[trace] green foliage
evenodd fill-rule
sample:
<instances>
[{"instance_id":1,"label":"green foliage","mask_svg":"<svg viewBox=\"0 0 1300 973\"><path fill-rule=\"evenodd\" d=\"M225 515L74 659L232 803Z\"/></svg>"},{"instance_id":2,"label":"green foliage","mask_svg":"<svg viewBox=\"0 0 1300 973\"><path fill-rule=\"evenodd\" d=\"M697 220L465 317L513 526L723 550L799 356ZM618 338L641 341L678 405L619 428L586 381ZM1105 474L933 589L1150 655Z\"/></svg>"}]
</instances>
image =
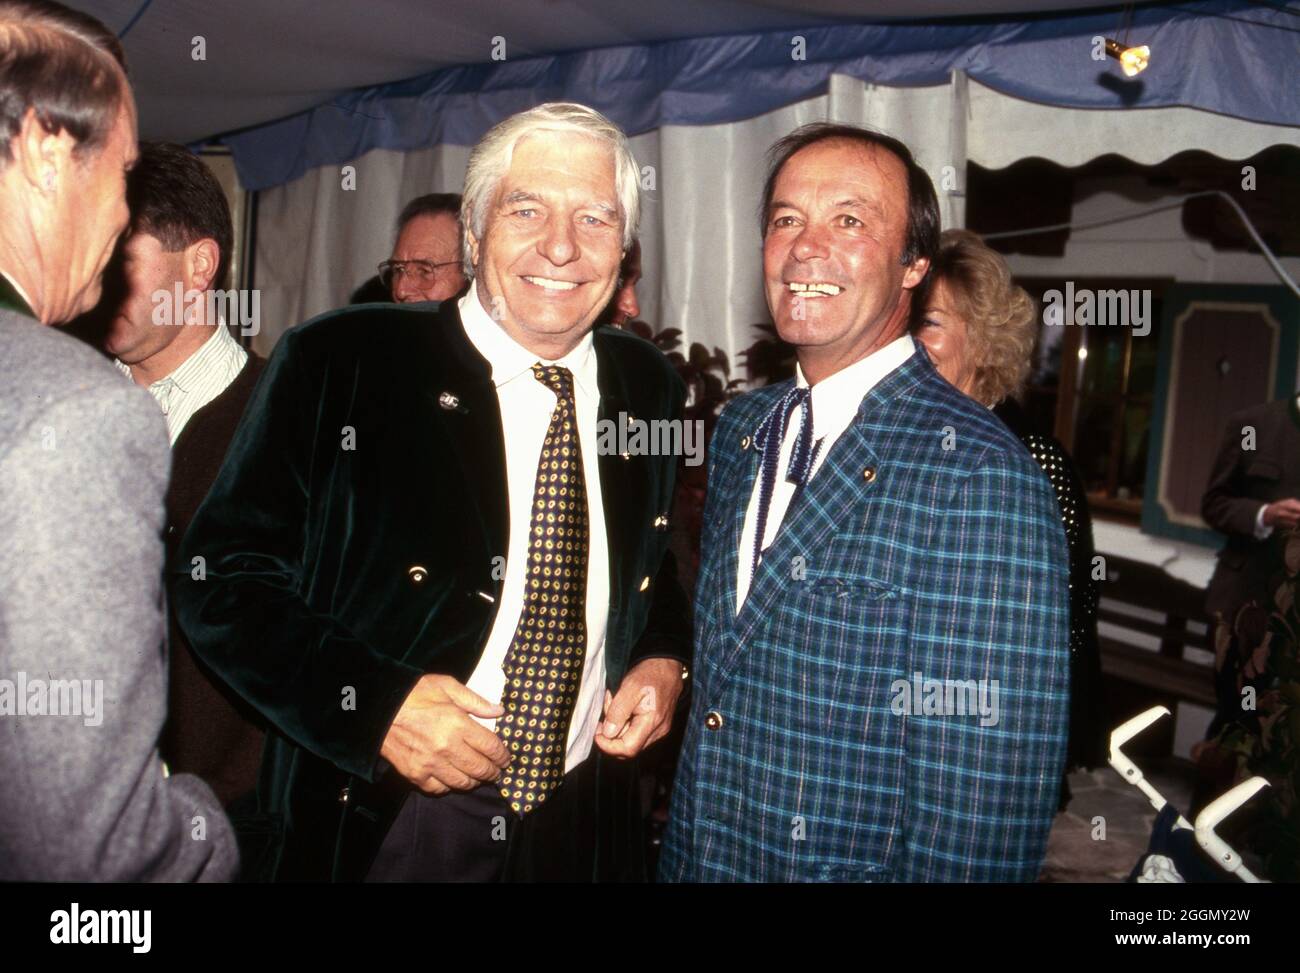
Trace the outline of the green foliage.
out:
<instances>
[{"instance_id":1,"label":"green foliage","mask_svg":"<svg viewBox=\"0 0 1300 973\"><path fill-rule=\"evenodd\" d=\"M711 351L699 343L692 343L685 355L681 351L681 331L672 327L655 332L645 321L633 320L625 325L626 329L655 344L667 357L685 383L688 393L684 419L703 421L706 449L723 406L743 391L744 379L733 378L727 354L715 347ZM683 578L693 579L698 570L707 474L707 463L694 467L682 465L679 469L673 521L681 542L681 557L688 559L683 566ZM742 353L750 381L756 387L790 377L794 369L794 350L778 340L772 324L755 326L766 334Z\"/></svg>"},{"instance_id":2,"label":"green foliage","mask_svg":"<svg viewBox=\"0 0 1300 973\"><path fill-rule=\"evenodd\" d=\"M645 321L635 320L627 324L627 329L656 345L671 362L686 385L688 394L684 418L690 420L703 419L706 436L711 436L714 424L725 403L740 393L743 380L731 378L729 357L720 349L715 347L711 352L703 345L697 342L691 344L686 355L681 354L681 329L670 328L654 332Z\"/></svg>"}]
</instances>

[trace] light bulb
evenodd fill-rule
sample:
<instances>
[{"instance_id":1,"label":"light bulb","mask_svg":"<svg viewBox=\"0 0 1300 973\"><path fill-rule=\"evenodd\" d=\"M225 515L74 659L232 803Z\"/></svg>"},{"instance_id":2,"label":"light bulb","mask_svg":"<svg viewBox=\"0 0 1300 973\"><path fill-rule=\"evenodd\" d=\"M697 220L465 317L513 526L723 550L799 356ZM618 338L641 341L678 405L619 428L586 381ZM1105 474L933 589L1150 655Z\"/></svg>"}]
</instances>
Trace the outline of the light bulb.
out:
<instances>
[{"instance_id":1,"label":"light bulb","mask_svg":"<svg viewBox=\"0 0 1300 973\"><path fill-rule=\"evenodd\" d=\"M1124 47L1112 39L1106 39L1105 44L1106 53L1119 61L1124 74L1128 77L1134 77L1148 67L1150 55L1150 48L1146 45L1135 47Z\"/></svg>"}]
</instances>

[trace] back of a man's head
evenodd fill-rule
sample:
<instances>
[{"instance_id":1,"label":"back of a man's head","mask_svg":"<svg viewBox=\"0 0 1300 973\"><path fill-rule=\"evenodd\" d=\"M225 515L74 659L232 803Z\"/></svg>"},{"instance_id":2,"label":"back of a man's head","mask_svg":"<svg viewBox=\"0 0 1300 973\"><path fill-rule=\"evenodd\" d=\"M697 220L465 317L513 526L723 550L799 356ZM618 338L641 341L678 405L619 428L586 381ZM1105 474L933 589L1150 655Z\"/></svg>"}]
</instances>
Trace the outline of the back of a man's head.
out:
<instances>
[{"instance_id":1,"label":"back of a man's head","mask_svg":"<svg viewBox=\"0 0 1300 973\"><path fill-rule=\"evenodd\" d=\"M77 144L77 151L83 153L101 148L112 129L126 86L124 53L117 37L95 18L47 0L0 0L0 166L12 159L10 142L18 133L29 110L49 133L67 131Z\"/></svg>"}]
</instances>

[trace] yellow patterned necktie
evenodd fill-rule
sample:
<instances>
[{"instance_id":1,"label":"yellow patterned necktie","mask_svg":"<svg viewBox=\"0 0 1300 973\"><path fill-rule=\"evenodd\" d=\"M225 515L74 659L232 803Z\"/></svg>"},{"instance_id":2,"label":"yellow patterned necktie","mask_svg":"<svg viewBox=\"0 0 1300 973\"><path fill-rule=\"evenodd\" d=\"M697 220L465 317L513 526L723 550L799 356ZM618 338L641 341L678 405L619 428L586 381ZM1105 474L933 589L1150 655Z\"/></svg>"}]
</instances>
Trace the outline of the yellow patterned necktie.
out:
<instances>
[{"instance_id":1,"label":"yellow patterned necktie","mask_svg":"<svg viewBox=\"0 0 1300 973\"><path fill-rule=\"evenodd\" d=\"M496 725L513 758L500 780L500 793L521 816L541 804L563 779L568 731L579 688L586 652L586 590L589 540L587 498L577 427L572 373L565 367L532 365L533 376L556 394L557 400L545 438L538 467L531 518L524 603L519 622L504 664L507 682L502 704L505 712Z\"/></svg>"}]
</instances>

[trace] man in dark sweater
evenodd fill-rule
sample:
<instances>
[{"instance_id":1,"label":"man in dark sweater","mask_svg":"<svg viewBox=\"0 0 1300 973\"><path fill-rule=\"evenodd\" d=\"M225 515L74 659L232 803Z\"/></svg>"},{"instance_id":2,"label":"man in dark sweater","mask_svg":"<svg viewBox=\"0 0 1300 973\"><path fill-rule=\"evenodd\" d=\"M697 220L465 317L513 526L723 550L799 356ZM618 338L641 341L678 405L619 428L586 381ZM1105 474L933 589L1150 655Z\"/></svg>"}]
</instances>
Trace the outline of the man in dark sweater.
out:
<instances>
[{"instance_id":1,"label":"man in dark sweater","mask_svg":"<svg viewBox=\"0 0 1300 973\"><path fill-rule=\"evenodd\" d=\"M222 317L234 322L235 314L221 308L233 292L214 291L225 279L233 233L229 208L219 183L203 162L178 144L142 143L139 163L128 175L127 197L132 221L121 248L118 289L108 293L96 315L107 321L102 345L125 375L150 391L165 415L172 452L172 471L166 497L166 550L169 569L192 517L214 480L265 361L239 345ZM264 736L259 716L196 658L171 614L168 718L159 747L171 770L194 773L209 784L238 824L241 806L252 799ZM239 321L249 323L241 295Z\"/></svg>"}]
</instances>

